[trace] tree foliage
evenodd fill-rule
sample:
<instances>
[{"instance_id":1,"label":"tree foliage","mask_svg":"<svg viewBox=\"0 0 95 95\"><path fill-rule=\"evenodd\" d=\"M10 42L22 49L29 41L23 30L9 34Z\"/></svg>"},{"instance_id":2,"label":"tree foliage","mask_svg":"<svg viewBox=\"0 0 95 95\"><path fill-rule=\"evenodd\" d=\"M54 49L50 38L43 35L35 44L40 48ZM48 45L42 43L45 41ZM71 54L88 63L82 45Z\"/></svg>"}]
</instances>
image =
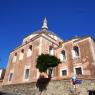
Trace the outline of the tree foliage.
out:
<instances>
[{"instance_id":1,"label":"tree foliage","mask_svg":"<svg viewBox=\"0 0 95 95\"><path fill-rule=\"evenodd\" d=\"M55 56L54 56L47 54L42 54L38 56L37 61L36 68L38 68L40 72L46 72L48 68L57 66L60 62L61 63L59 59Z\"/></svg>"}]
</instances>

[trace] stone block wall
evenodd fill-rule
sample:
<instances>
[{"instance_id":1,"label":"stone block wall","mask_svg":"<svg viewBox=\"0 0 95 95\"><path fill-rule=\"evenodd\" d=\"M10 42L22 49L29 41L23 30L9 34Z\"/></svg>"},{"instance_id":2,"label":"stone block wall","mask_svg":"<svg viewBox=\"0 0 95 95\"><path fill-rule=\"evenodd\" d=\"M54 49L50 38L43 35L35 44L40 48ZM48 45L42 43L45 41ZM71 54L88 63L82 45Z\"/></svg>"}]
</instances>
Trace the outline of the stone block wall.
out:
<instances>
[{"instance_id":1,"label":"stone block wall","mask_svg":"<svg viewBox=\"0 0 95 95\"><path fill-rule=\"evenodd\" d=\"M16 93L20 93L22 95L75 95L72 93L75 93L74 85L72 84L70 79L65 79L67 80L54 80L48 81L49 83L45 86L48 86L41 91L39 91L39 86L37 89L37 83L33 83L21 84L11 85L7 85L2 87L4 90ZM82 79L81 78L82 82L81 84L77 84L76 87L76 93L79 95L89 95L88 92L88 90L95 90L95 79ZM41 86L44 86L45 84L43 81Z\"/></svg>"},{"instance_id":2,"label":"stone block wall","mask_svg":"<svg viewBox=\"0 0 95 95\"><path fill-rule=\"evenodd\" d=\"M3 80L0 80L0 89L2 86Z\"/></svg>"}]
</instances>

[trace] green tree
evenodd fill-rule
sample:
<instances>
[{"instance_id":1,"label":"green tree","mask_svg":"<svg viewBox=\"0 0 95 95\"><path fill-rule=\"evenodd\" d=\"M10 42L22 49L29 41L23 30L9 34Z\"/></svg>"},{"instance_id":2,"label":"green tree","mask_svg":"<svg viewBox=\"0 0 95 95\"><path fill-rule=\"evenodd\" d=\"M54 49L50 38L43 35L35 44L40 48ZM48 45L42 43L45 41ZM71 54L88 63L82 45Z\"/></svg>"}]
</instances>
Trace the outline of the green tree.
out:
<instances>
[{"instance_id":1,"label":"green tree","mask_svg":"<svg viewBox=\"0 0 95 95\"><path fill-rule=\"evenodd\" d=\"M46 72L48 70L46 69L51 69L51 75L52 73L52 68L56 66L58 66L59 63L61 63L59 59L55 56L54 56L47 54L42 54L38 56L37 61L36 68L38 68L40 72Z\"/></svg>"}]
</instances>

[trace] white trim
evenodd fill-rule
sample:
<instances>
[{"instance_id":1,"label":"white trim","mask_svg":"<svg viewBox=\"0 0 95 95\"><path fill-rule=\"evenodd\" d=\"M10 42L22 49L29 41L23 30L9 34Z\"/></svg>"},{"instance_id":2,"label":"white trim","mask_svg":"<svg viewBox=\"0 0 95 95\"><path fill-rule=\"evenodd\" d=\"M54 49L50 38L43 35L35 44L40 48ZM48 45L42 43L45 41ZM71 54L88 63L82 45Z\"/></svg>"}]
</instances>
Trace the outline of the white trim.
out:
<instances>
[{"instance_id":1,"label":"white trim","mask_svg":"<svg viewBox=\"0 0 95 95\"><path fill-rule=\"evenodd\" d=\"M19 60L23 60L24 56L24 53L20 52L19 56Z\"/></svg>"},{"instance_id":2,"label":"white trim","mask_svg":"<svg viewBox=\"0 0 95 95\"><path fill-rule=\"evenodd\" d=\"M81 40L76 39L72 39L62 44L63 47L64 45L72 42L74 44L76 44L82 42L91 38L92 37L87 37L89 38L79 39ZM79 40L75 42L74 43L75 40Z\"/></svg>"},{"instance_id":3,"label":"white trim","mask_svg":"<svg viewBox=\"0 0 95 95\"><path fill-rule=\"evenodd\" d=\"M93 60L95 65L95 53L94 49L95 47L92 45L95 44L95 43L92 43L92 39L90 37L89 41L91 50L92 55L91 53Z\"/></svg>"},{"instance_id":4,"label":"white trim","mask_svg":"<svg viewBox=\"0 0 95 95\"><path fill-rule=\"evenodd\" d=\"M88 38L82 39L76 42L73 43L75 44L76 43L83 42L83 41L91 39L89 36Z\"/></svg>"},{"instance_id":5,"label":"white trim","mask_svg":"<svg viewBox=\"0 0 95 95\"><path fill-rule=\"evenodd\" d=\"M27 52L26 56L27 54L27 58L28 57L32 56L32 50L28 48Z\"/></svg>"},{"instance_id":6,"label":"white trim","mask_svg":"<svg viewBox=\"0 0 95 95\"><path fill-rule=\"evenodd\" d=\"M65 70L67 71L67 75L66 76L68 76L68 68L61 68L60 71L60 76L62 77L66 77L64 76L62 76L62 71Z\"/></svg>"},{"instance_id":7,"label":"white trim","mask_svg":"<svg viewBox=\"0 0 95 95\"><path fill-rule=\"evenodd\" d=\"M54 45L50 42L48 48L48 54L53 56L54 55L55 55L54 48L53 46L51 50L50 51L50 46Z\"/></svg>"},{"instance_id":8,"label":"white trim","mask_svg":"<svg viewBox=\"0 0 95 95\"><path fill-rule=\"evenodd\" d=\"M58 41L53 38L50 36L48 38L48 36L44 34L40 34L46 38L44 39L47 39L54 43L57 47L58 44Z\"/></svg>"},{"instance_id":9,"label":"white trim","mask_svg":"<svg viewBox=\"0 0 95 95\"><path fill-rule=\"evenodd\" d=\"M0 79L1 77L3 71L4 70L0 69Z\"/></svg>"},{"instance_id":10,"label":"white trim","mask_svg":"<svg viewBox=\"0 0 95 95\"><path fill-rule=\"evenodd\" d=\"M37 70L37 80L40 76L40 73L38 69Z\"/></svg>"},{"instance_id":11,"label":"white trim","mask_svg":"<svg viewBox=\"0 0 95 95\"><path fill-rule=\"evenodd\" d=\"M11 83L13 79L14 75L14 69L10 70L10 72L8 78L8 83ZM11 81L9 81L10 75L12 72L13 74Z\"/></svg>"},{"instance_id":12,"label":"white trim","mask_svg":"<svg viewBox=\"0 0 95 95\"><path fill-rule=\"evenodd\" d=\"M66 49L63 48L60 52L59 58L62 63L67 61L67 54ZM62 53L61 53L64 49L65 53L65 59L63 59L63 62L60 57L61 55L62 57Z\"/></svg>"},{"instance_id":13,"label":"white trim","mask_svg":"<svg viewBox=\"0 0 95 95\"><path fill-rule=\"evenodd\" d=\"M82 72L82 75L84 75L83 66L78 65L73 68L75 76L76 74L77 76L76 72L76 68L81 68Z\"/></svg>"},{"instance_id":14,"label":"white trim","mask_svg":"<svg viewBox=\"0 0 95 95\"><path fill-rule=\"evenodd\" d=\"M12 62L15 63L17 59L17 55L14 55L13 58Z\"/></svg>"},{"instance_id":15,"label":"white trim","mask_svg":"<svg viewBox=\"0 0 95 95\"><path fill-rule=\"evenodd\" d=\"M30 65L25 65L24 69L23 80L24 81L28 81L30 77ZM29 69L29 76L26 80L25 78L26 69Z\"/></svg>"},{"instance_id":16,"label":"white trim","mask_svg":"<svg viewBox=\"0 0 95 95\"><path fill-rule=\"evenodd\" d=\"M73 48L73 47L77 46L79 51L79 56L76 56L74 57L72 52L72 59L82 58L81 57L81 53L80 48L78 44L74 44L72 47L72 51L74 51L75 52Z\"/></svg>"},{"instance_id":17,"label":"white trim","mask_svg":"<svg viewBox=\"0 0 95 95\"><path fill-rule=\"evenodd\" d=\"M54 49L50 49L52 50L49 50L49 55L52 55L53 57L54 53Z\"/></svg>"},{"instance_id":18,"label":"white trim","mask_svg":"<svg viewBox=\"0 0 95 95\"><path fill-rule=\"evenodd\" d=\"M39 51L39 55L41 55L42 51L42 37L40 37L40 42Z\"/></svg>"}]
</instances>

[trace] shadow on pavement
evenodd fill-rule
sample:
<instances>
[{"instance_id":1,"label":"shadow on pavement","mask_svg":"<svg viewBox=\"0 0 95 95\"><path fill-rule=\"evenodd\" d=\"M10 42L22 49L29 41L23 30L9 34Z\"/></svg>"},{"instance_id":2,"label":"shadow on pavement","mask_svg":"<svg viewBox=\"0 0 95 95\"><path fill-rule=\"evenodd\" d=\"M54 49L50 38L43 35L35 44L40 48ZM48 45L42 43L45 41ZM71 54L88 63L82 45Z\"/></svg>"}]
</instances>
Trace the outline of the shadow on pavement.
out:
<instances>
[{"instance_id":1,"label":"shadow on pavement","mask_svg":"<svg viewBox=\"0 0 95 95\"><path fill-rule=\"evenodd\" d=\"M8 95L6 93L2 92L0 92L0 95Z\"/></svg>"},{"instance_id":2,"label":"shadow on pavement","mask_svg":"<svg viewBox=\"0 0 95 95\"><path fill-rule=\"evenodd\" d=\"M0 92L0 95L16 95L18 94L14 94L5 92Z\"/></svg>"}]
</instances>

